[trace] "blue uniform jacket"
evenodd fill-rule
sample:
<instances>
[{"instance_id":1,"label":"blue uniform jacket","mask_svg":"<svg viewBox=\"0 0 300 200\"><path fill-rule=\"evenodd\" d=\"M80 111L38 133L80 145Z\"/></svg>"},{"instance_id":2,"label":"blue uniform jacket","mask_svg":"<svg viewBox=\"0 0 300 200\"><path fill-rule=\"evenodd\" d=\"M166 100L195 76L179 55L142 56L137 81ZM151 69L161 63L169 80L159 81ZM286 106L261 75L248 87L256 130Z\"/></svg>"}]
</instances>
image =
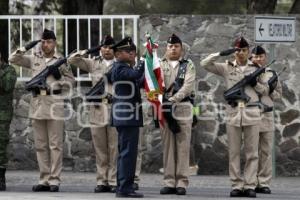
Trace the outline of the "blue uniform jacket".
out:
<instances>
[{"instance_id":1,"label":"blue uniform jacket","mask_svg":"<svg viewBox=\"0 0 300 200\"><path fill-rule=\"evenodd\" d=\"M143 126L143 117L142 110L140 89L143 77L144 72L143 68L134 69L124 62L117 61L113 65L110 76L111 77L111 81L114 86L114 94L112 106L112 110L111 125L115 127L120 126L134 126L139 127Z\"/></svg>"}]
</instances>

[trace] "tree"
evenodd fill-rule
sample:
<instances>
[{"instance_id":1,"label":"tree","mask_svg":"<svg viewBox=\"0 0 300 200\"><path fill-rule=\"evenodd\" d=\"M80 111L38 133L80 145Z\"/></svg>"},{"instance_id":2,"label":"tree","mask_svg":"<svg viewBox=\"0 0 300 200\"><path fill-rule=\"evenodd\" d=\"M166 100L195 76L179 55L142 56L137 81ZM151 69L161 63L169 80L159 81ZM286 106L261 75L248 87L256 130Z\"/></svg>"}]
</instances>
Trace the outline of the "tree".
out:
<instances>
[{"instance_id":1,"label":"tree","mask_svg":"<svg viewBox=\"0 0 300 200\"><path fill-rule=\"evenodd\" d=\"M273 14L275 10L277 4L277 0L247 0L247 13L250 14Z\"/></svg>"},{"instance_id":2,"label":"tree","mask_svg":"<svg viewBox=\"0 0 300 200\"><path fill-rule=\"evenodd\" d=\"M67 15L102 15L103 13L103 0L88 0L84 1L78 0L62 0L62 14ZM69 46L68 51L69 52L77 48L76 42L74 41L77 41L76 34L76 24L74 22L70 21L68 23L68 28L69 32L68 37L68 42ZM81 32L80 43L80 48L87 48L87 44L86 43L88 34L87 29L81 29L80 32ZM80 26L84 27L88 25L86 21L80 23ZM90 34L94 35L97 34L95 31ZM99 41L94 41L91 43L96 43ZM90 25L93 26L93 24ZM91 29L94 30L96 29Z\"/></svg>"},{"instance_id":3,"label":"tree","mask_svg":"<svg viewBox=\"0 0 300 200\"><path fill-rule=\"evenodd\" d=\"M300 12L300 0L294 0L293 4L289 12L291 14L299 14Z\"/></svg>"}]
</instances>

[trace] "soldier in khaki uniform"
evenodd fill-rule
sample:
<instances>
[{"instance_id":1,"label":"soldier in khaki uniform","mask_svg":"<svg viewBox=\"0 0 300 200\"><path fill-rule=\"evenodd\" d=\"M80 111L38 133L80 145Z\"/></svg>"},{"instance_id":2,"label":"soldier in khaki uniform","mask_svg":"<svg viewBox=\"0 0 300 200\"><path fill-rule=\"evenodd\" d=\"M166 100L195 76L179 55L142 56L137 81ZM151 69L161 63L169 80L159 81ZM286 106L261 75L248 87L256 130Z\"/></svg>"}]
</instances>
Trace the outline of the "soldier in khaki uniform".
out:
<instances>
[{"instance_id":1,"label":"soldier in khaki uniform","mask_svg":"<svg viewBox=\"0 0 300 200\"><path fill-rule=\"evenodd\" d=\"M61 95L62 93L63 85L68 84L68 87L74 83L74 78L72 73L69 68L63 65L58 68L48 68L51 74L48 76L46 81L49 87L48 91L36 91L35 94L31 100L29 116L32 120L33 131L38 163L40 171L40 177L38 185L33 186L32 190L36 192L43 191L58 192L61 179L60 179L62 167L63 149L64 107L64 101ZM23 47L14 52L9 59L11 63L31 69L33 78L48 66L52 64L62 57L62 56L55 52L56 42L56 37L53 31L45 29L42 36L41 43L41 52L34 53L34 55L25 55L27 48Z\"/></svg>"},{"instance_id":2,"label":"soldier in khaki uniform","mask_svg":"<svg viewBox=\"0 0 300 200\"><path fill-rule=\"evenodd\" d=\"M96 105L90 105L90 116L91 130L94 147L96 155L97 178L97 185L94 190L96 193L105 192L116 192L116 177L117 147L117 132L115 128L110 126L109 121L110 123L111 100L102 99L102 106ZM92 80L92 84L95 85L104 74L110 70L114 61L114 54L111 48L112 45L115 44L114 39L108 35L103 38L101 42L101 47L100 52L103 57L97 57L92 59L84 58L85 53L86 55L87 50L80 51L70 56L68 60L70 64L80 68L80 69L85 71L91 73ZM109 84L106 91L110 94L112 94L112 86Z\"/></svg>"},{"instance_id":3,"label":"soldier in khaki uniform","mask_svg":"<svg viewBox=\"0 0 300 200\"><path fill-rule=\"evenodd\" d=\"M270 92L268 86L255 80L249 85L245 86L244 91L250 98L249 102L240 101L236 102L238 105L233 107L227 104L226 109L227 116L226 120L229 151L229 173L232 186L232 190L230 194L231 197L239 197L243 196L252 197L256 197L256 193L254 190L256 186L256 175L258 167L258 148L259 124L261 120L261 112L259 106L259 98L257 94L266 95ZM257 69L249 59L248 61L249 47L248 43L242 36L235 41L235 48L211 54L199 63L206 69L206 70L220 76L224 77L227 89L231 88L235 84L246 76L252 73ZM244 169L244 179L241 175L240 162L240 153L242 141L242 132L243 134L245 155L246 161ZM226 56L234 53L235 59L233 62L227 61L224 63L219 63L215 61L221 56Z\"/></svg>"},{"instance_id":4,"label":"soldier in khaki uniform","mask_svg":"<svg viewBox=\"0 0 300 200\"><path fill-rule=\"evenodd\" d=\"M189 96L194 92L195 78L195 68L193 62L190 60L186 60L182 58L182 41L174 33L167 41L166 57L160 63L163 71L166 90L165 96L166 96L169 103L173 104L174 111L172 115L176 118L180 128L180 132L175 134L169 129L167 122L161 128L163 147L164 182L164 187L160 190L160 194L169 194L186 195L186 188L189 182L188 178L189 174L189 161L190 145L192 122L192 105ZM175 89L174 85L175 81L179 82L180 87Z\"/></svg>"},{"instance_id":5,"label":"soldier in khaki uniform","mask_svg":"<svg viewBox=\"0 0 300 200\"><path fill-rule=\"evenodd\" d=\"M281 98L282 94L282 88L277 76L276 72L271 69L267 69L265 73L261 77L263 82L269 85L269 95L260 96L261 102L264 109L262 115L262 119L260 124L259 141L259 147L258 151L259 157L257 176L257 186L255 189L257 193L261 193L270 194L271 192L270 188L270 184L272 176L272 149L274 129L274 116L273 114L274 100ZM266 51L261 46L257 46L252 49L252 53L251 58L252 62L260 66L265 66L267 60ZM274 75L275 81L273 82L270 80Z\"/></svg>"}]
</instances>

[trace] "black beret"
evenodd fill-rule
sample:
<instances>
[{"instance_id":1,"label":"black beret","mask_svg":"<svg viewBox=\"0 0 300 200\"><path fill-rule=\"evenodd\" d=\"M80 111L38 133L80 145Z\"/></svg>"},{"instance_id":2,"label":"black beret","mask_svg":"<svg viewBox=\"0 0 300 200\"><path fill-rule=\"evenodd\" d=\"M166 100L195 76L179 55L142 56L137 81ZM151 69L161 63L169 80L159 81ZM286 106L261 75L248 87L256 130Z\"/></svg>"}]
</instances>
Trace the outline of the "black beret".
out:
<instances>
[{"instance_id":1,"label":"black beret","mask_svg":"<svg viewBox=\"0 0 300 200\"><path fill-rule=\"evenodd\" d=\"M260 46L257 46L253 48L251 52L253 54L257 55L266 54L266 52L264 48Z\"/></svg>"},{"instance_id":2,"label":"black beret","mask_svg":"<svg viewBox=\"0 0 300 200\"><path fill-rule=\"evenodd\" d=\"M134 44L131 37L126 37L120 41L114 45L113 44L112 48L114 51L127 49L130 50L132 46L133 44L134 46Z\"/></svg>"},{"instance_id":3,"label":"black beret","mask_svg":"<svg viewBox=\"0 0 300 200\"><path fill-rule=\"evenodd\" d=\"M51 39L57 40L56 39L56 37L53 31L46 29L44 29L44 31L42 35L42 39L46 40Z\"/></svg>"},{"instance_id":4,"label":"black beret","mask_svg":"<svg viewBox=\"0 0 300 200\"><path fill-rule=\"evenodd\" d=\"M104 46L108 46L116 44L115 43L114 39L109 35L105 35L103 39L101 40L101 44L99 45Z\"/></svg>"},{"instance_id":5,"label":"black beret","mask_svg":"<svg viewBox=\"0 0 300 200\"><path fill-rule=\"evenodd\" d=\"M239 48L244 48L249 47L249 43L247 41L244 37L239 37L241 38L236 39L234 45L234 47Z\"/></svg>"},{"instance_id":6,"label":"black beret","mask_svg":"<svg viewBox=\"0 0 300 200\"><path fill-rule=\"evenodd\" d=\"M181 40L177 35L173 34L168 38L167 43L172 44L178 43L182 44L182 41Z\"/></svg>"}]
</instances>

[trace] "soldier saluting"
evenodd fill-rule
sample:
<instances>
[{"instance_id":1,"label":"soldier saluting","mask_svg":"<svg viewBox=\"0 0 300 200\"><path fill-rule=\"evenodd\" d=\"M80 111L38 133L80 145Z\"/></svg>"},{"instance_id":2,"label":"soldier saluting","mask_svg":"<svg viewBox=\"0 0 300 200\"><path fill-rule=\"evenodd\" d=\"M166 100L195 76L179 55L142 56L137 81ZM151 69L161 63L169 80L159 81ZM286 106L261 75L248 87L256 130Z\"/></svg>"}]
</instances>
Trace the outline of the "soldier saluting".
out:
<instances>
[{"instance_id":1,"label":"soldier saluting","mask_svg":"<svg viewBox=\"0 0 300 200\"><path fill-rule=\"evenodd\" d=\"M7 161L8 161L7 154L7 146L9 143L9 131L11 120L13 116L13 93L17 77L15 69L11 66L7 64L7 57L5 58L1 51L0 54L0 191L6 190L6 181L5 177Z\"/></svg>"},{"instance_id":2,"label":"soldier saluting","mask_svg":"<svg viewBox=\"0 0 300 200\"><path fill-rule=\"evenodd\" d=\"M163 71L165 84L166 88L164 104L169 106L175 112L171 113L178 123L179 127L178 129L173 129L170 121L165 123L164 127L161 128L163 147L164 184L164 187L160 190L160 194L169 194L186 195L186 188L189 182L188 178L189 174L189 162L190 144L192 124L192 111L191 96L194 90L195 78L195 67L192 61L182 58L183 49L182 46L182 42L180 38L173 33L168 39L167 42L166 56L161 62L161 66ZM164 110L167 112L171 112L171 110Z\"/></svg>"},{"instance_id":3,"label":"soldier saluting","mask_svg":"<svg viewBox=\"0 0 300 200\"><path fill-rule=\"evenodd\" d=\"M60 179L62 167L63 149L64 108L64 101L62 97L62 90L64 83L69 85L74 83L74 78L70 69L64 65L58 68L52 65L49 69L49 75L46 79L47 85L50 87L45 90L36 89L30 103L29 117L32 119L32 123L36 153L40 172L39 183L33 186L32 190L35 192L45 191L58 192L61 179ZM37 41L18 49L10 56L9 60L11 63L31 69L33 78L48 66L55 63L59 59L63 57L55 51L56 43L56 37L53 31L45 29L42 35L41 42L41 52L37 52L32 55L24 55L27 51L40 41Z\"/></svg>"},{"instance_id":4,"label":"soldier saluting","mask_svg":"<svg viewBox=\"0 0 300 200\"><path fill-rule=\"evenodd\" d=\"M258 150L259 158L257 176L257 185L255 191L258 193L271 194L270 184L272 177L272 149L274 129L274 118L273 111L274 103L273 101L281 98L282 94L282 88L277 75L275 71L271 69L266 69L266 71L261 77L263 82L269 85L269 94L267 95L260 96L260 100L263 106L262 121L261 119L259 134L259 143ZM265 49L260 46L256 46L256 47L252 49L251 56L251 61L261 67L265 66L267 61L267 57Z\"/></svg>"},{"instance_id":5,"label":"soldier saluting","mask_svg":"<svg viewBox=\"0 0 300 200\"><path fill-rule=\"evenodd\" d=\"M256 188L256 176L258 165L258 147L259 125L261 118L261 114L258 94L262 95L266 95L270 92L268 86L257 81L257 79L254 79L242 89L246 95L250 98L248 102L242 99L239 99L231 105L227 104L226 109L227 116L226 121L226 127L228 139L229 153L229 172L232 188L230 195L232 197L239 197L243 196L250 197L256 197L255 186ZM235 41L234 48L216 53L210 54L209 56L202 60L200 64L208 71L225 78L226 87L229 89L241 80L254 72L257 68L252 62L248 60L249 48L248 43L242 36ZM240 154L242 138L242 132L244 135L244 146L246 162L244 169L244 178L241 177L240 161ZM227 56L234 53L235 60L233 62L219 63L215 61L221 56Z\"/></svg>"},{"instance_id":6,"label":"soldier saluting","mask_svg":"<svg viewBox=\"0 0 300 200\"><path fill-rule=\"evenodd\" d=\"M106 85L108 95L100 100L102 105L97 104L90 106L90 114L89 118L92 126L91 128L92 138L96 156L97 178L97 185L94 190L96 193L101 192L116 192L116 174L117 148L117 130L109 124L112 99L111 100L112 88L111 84ZM92 83L94 85L111 69L114 61L114 53L112 47L115 43L114 39L110 35L106 35L101 41L100 48L101 57L95 57L91 59L83 57L89 50L83 50L71 55L68 61L71 65L78 67L82 70L91 73Z\"/></svg>"}]
</instances>

